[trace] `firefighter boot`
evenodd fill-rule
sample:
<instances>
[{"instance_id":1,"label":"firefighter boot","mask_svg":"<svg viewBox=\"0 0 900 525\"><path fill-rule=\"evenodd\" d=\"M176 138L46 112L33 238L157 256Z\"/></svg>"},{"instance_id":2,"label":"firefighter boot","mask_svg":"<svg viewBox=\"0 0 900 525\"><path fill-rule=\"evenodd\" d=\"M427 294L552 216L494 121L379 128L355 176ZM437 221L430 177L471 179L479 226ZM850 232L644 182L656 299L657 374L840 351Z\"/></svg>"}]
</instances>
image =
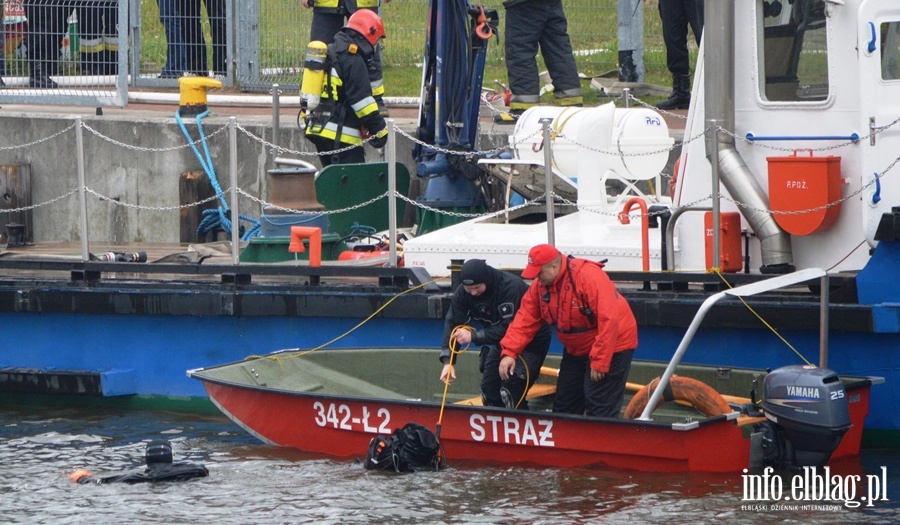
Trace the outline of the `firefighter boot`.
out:
<instances>
[{"instance_id":1,"label":"firefighter boot","mask_svg":"<svg viewBox=\"0 0 900 525\"><path fill-rule=\"evenodd\" d=\"M29 87L47 89L58 89L58 84L49 77L40 63L36 62L32 62L31 64L29 76Z\"/></svg>"},{"instance_id":2,"label":"firefighter boot","mask_svg":"<svg viewBox=\"0 0 900 525\"><path fill-rule=\"evenodd\" d=\"M673 75L673 90L670 96L666 99L656 104L657 108L663 110L686 109L689 107L691 97L690 86L690 77L687 75Z\"/></svg>"},{"instance_id":3,"label":"firefighter boot","mask_svg":"<svg viewBox=\"0 0 900 525\"><path fill-rule=\"evenodd\" d=\"M382 118L389 118L389 112L387 108L382 95L378 95L373 98L375 98L379 113Z\"/></svg>"}]
</instances>

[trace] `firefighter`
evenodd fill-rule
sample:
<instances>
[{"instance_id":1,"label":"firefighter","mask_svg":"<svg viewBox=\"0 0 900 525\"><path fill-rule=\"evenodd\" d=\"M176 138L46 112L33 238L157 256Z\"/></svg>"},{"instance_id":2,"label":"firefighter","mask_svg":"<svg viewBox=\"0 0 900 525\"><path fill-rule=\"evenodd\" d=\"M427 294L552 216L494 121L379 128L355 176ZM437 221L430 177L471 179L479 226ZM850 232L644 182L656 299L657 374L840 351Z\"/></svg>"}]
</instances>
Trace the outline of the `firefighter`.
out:
<instances>
[{"instance_id":1,"label":"firefighter","mask_svg":"<svg viewBox=\"0 0 900 525\"><path fill-rule=\"evenodd\" d=\"M27 43L29 68L29 87L44 89L56 89L59 85L49 77L58 73L59 44L67 27L67 17L71 10L71 6L67 0L25 0L24 6L28 23Z\"/></svg>"},{"instance_id":2,"label":"firefighter","mask_svg":"<svg viewBox=\"0 0 900 525\"><path fill-rule=\"evenodd\" d=\"M365 163L365 153L361 146L366 136L371 135L371 145L377 148L383 148L387 139L386 123L379 111L370 86L367 63L372 57L379 42L385 35L382 19L372 10L362 9L352 14L346 25L334 35L333 43L328 45L328 64L326 65L321 100L316 108L308 114L305 135L316 147L318 152L336 151L352 146L359 146L336 152L331 155L319 155L322 165L327 166L333 163Z\"/></svg>"},{"instance_id":3,"label":"firefighter","mask_svg":"<svg viewBox=\"0 0 900 525\"><path fill-rule=\"evenodd\" d=\"M113 75L118 73L118 37L117 33L118 15L118 0L100 0L90 1L82 0L75 3L78 20L81 70L83 74L100 75Z\"/></svg>"},{"instance_id":4,"label":"firefighter","mask_svg":"<svg viewBox=\"0 0 900 525\"><path fill-rule=\"evenodd\" d=\"M702 0L661 0L658 7L662 25L662 30L667 56L667 67L673 77L673 90L670 96L656 105L659 110L685 109L689 107L691 97L689 53L687 42L689 27L693 33L696 44L700 46L704 17Z\"/></svg>"},{"instance_id":5,"label":"firefighter","mask_svg":"<svg viewBox=\"0 0 900 525\"><path fill-rule=\"evenodd\" d=\"M182 17L182 25L186 51L186 69L188 73L199 76L209 76L210 72L207 54L207 43L203 33L201 15L201 4L205 7L208 17L210 30L212 53L213 76L223 79L227 73L227 33L226 4L225 0L184 0L179 6Z\"/></svg>"},{"instance_id":6,"label":"firefighter","mask_svg":"<svg viewBox=\"0 0 900 525\"><path fill-rule=\"evenodd\" d=\"M525 110L540 104L540 81L535 57L539 47L553 84L556 104L562 106L582 106L583 100L578 73L567 29L567 22L561 0L509 0L503 3L506 11L505 36L505 55L511 94L508 113L498 115L497 121L513 123Z\"/></svg>"},{"instance_id":7,"label":"firefighter","mask_svg":"<svg viewBox=\"0 0 900 525\"><path fill-rule=\"evenodd\" d=\"M626 384L634 352L638 345L637 323L627 300L620 294L600 263L561 254L553 245L541 244L530 249L527 266L520 276L525 279L535 279L523 297L515 316L500 344L502 357L499 366L499 376L506 381L515 371L518 357L537 333L548 325L553 327L564 348L552 411L556 412L599 417L618 417L624 400Z\"/></svg>"},{"instance_id":8,"label":"firefighter","mask_svg":"<svg viewBox=\"0 0 900 525\"><path fill-rule=\"evenodd\" d=\"M346 19L361 9L371 10L380 15L380 0L301 0L304 7L313 9L313 15L310 32L310 41L321 41L327 44L332 43L335 35L345 23ZM375 52L367 65L373 94L382 117L387 117L387 109L383 102L384 90L382 67L381 46L376 44ZM387 4L391 0L385 0Z\"/></svg>"}]
</instances>

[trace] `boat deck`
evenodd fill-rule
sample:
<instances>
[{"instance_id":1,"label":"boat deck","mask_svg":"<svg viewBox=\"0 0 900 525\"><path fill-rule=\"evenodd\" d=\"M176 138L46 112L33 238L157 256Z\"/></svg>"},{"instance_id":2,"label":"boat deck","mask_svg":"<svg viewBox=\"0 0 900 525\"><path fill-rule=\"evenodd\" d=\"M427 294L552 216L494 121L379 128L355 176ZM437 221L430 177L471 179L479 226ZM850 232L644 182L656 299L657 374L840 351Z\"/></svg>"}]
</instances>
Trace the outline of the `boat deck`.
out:
<instances>
[{"instance_id":1,"label":"boat deck","mask_svg":"<svg viewBox=\"0 0 900 525\"><path fill-rule=\"evenodd\" d=\"M460 355L456 364L457 379L445 392L442 384L437 380L436 349L343 349L335 351L284 351L243 361L189 372L194 378L288 392L331 396L432 403L445 403L472 406L481 406L479 391L481 377L476 356ZM677 376L698 380L718 392L735 411L761 397L762 381L768 371L730 367L716 367L682 364L677 367ZM556 376L561 356L552 354L547 356L541 375L527 397L530 411L550 411L556 390ZM663 373L666 363L653 361L637 360L632 363L622 415L635 394ZM653 412L653 421L682 424L710 419L685 402L667 402ZM744 416L738 419L739 426L746 426L762 419ZM849 389L863 378L843 378Z\"/></svg>"}]
</instances>

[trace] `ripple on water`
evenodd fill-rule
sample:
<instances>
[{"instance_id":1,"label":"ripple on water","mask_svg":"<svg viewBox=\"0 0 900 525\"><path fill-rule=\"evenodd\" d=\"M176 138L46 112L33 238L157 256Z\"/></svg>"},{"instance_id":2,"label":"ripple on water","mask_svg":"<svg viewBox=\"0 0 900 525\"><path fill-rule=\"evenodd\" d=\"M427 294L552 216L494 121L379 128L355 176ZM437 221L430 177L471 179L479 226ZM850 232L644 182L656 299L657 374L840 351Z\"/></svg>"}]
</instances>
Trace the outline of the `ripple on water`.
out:
<instances>
[{"instance_id":1,"label":"ripple on water","mask_svg":"<svg viewBox=\"0 0 900 525\"><path fill-rule=\"evenodd\" d=\"M896 523L900 510L896 501L876 509L823 513L783 512L755 513L741 511L741 484L740 475L659 475L598 468L570 469L483 466L460 462L443 471L398 475L364 470L358 461L325 459L291 450L262 445L234 424L221 419L188 417L162 413L77 410L13 410L0 407L0 462L4 474L0 479L0 515L5 523L189 523L244 524L315 523L343 525L358 523L538 523L551 525L574 523L758 523L763 521L845 523ZM75 485L66 477L74 468L86 468L97 474L117 473L140 465L147 440L163 437L171 440L177 459L205 463L211 476L186 483ZM889 494L899 494L900 453L868 452L862 460L868 465L887 465L891 476Z\"/></svg>"}]
</instances>

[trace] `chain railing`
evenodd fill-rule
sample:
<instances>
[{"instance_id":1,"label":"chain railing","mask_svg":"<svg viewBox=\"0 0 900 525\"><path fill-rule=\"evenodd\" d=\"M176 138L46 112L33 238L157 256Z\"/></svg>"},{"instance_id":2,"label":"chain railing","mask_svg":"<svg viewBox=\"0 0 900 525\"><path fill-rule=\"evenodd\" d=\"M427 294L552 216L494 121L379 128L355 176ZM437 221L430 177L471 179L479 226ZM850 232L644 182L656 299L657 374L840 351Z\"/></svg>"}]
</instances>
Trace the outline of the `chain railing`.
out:
<instances>
[{"instance_id":1,"label":"chain railing","mask_svg":"<svg viewBox=\"0 0 900 525\"><path fill-rule=\"evenodd\" d=\"M466 219L481 218L488 219L532 206L543 206L546 194L519 205L485 213L463 213L429 206L399 192L386 192L362 202L344 208L320 211L296 210L276 205L241 188L229 188L209 197L185 204L169 206L151 206L123 201L110 197L95 189L85 185L36 204L2 210L9 215L51 206L83 191L113 206L152 212L166 212L194 208L222 198L234 192L260 206L288 214L340 214L354 211L384 199L398 199L428 212ZM151 148L134 145L106 135L84 123L78 118L75 123L46 137L21 144L3 146L0 151L11 151L28 148L59 139L79 127L88 131L99 140L108 142L124 149L152 153L164 153L179 149L191 147L191 143L168 147ZM719 197L742 209L776 215L798 215L817 212L856 198L864 192L876 186L900 161L900 155L884 169L854 191L834 201L808 209L784 211L757 208L720 193ZM239 132L268 149L275 145L242 126L236 124L230 132L231 126L224 126L208 135L205 140L229 138L226 134ZM559 205L573 207L581 211L618 218L620 213L598 209L594 206L581 206L554 192L549 188L553 201ZM839 145L813 149L815 151L827 151L854 146L861 141L887 131L900 122L899 118L890 124L872 129L870 134L855 141L844 142ZM520 138L507 147L481 151L463 152L468 157L478 157L512 150L521 143L526 143L536 135ZM412 142L447 154L458 155L462 152L441 149L424 143L392 126L389 131ZM692 209L714 198L711 194L686 204L667 206L668 211L674 212L680 209ZM365 143L333 151L327 151L314 153L278 148L280 152L301 155L331 155L355 147L363 147ZM702 138L705 131L654 153L668 152ZM601 153L618 156L642 156L646 153L630 153L593 150ZM630 218L638 218L666 212L629 213ZM742 139L732 131L717 126L718 131L737 139ZM772 147L754 141L743 140L748 147ZM594 149L589 146L574 142L580 148ZM87 215L87 209L81 209L80 214ZM396 136L392 143L396 145Z\"/></svg>"}]
</instances>

